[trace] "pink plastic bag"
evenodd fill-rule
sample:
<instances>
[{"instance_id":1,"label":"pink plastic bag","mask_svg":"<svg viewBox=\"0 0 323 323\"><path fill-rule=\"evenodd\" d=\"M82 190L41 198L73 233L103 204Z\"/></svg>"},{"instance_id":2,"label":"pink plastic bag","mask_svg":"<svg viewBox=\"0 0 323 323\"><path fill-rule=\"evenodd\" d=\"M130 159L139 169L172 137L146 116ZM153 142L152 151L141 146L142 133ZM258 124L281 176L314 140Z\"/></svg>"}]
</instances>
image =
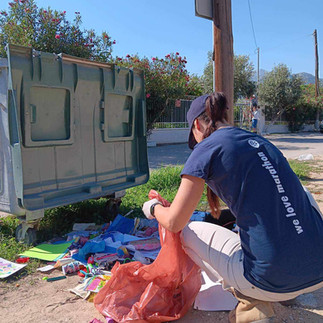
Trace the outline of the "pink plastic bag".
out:
<instances>
[{"instance_id":1,"label":"pink plastic bag","mask_svg":"<svg viewBox=\"0 0 323 323\"><path fill-rule=\"evenodd\" d=\"M121 265L117 262L112 269L113 275L106 285L102 288L94 299L94 303L96 307L103 315L108 316L119 322L162 322L176 320L184 316L194 302L195 298L201 287L201 277L199 268L185 253L182 248L180 238L180 233L173 233L165 229L159 225L159 231L161 243L161 249L159 255L153 263L149 265L144 265L139 262L132 262ZM150 191L149 198L157 198L162 202L164 206L169 206L169 202L165 200L155 191Z\"/></svg>"}]
</instances>

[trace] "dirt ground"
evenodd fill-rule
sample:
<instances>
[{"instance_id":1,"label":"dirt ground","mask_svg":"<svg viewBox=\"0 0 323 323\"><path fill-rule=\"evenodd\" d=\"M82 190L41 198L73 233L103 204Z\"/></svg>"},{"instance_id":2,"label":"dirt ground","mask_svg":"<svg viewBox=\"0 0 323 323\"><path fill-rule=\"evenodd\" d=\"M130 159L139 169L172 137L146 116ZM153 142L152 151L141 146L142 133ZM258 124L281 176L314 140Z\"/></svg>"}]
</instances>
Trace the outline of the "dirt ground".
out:
<instances>
[{"instance_id":1,"label":"dirt ground","mask_svg":"<svg viewBox=\"0 0 323 323\"><path fill-rule=\"evenodd\" d=\"M0 281L0 321L14 323L22 322L26 323L30 322L53 323L51 322L89 323L94 317L104 322L104 318L95 308L93 304L80 298L67 290L76 286L79 280L79 276L72 276L60 281L48 282L41 279L45 274L36 273L17 280L12 280L6 283ZM296 300L296 304L289 306L283 306L279 304L274 304L277 322L323 322L323 288L312 293L299 296ZM315 156L315 162L316 172L311 174L311 179L307 181L306 185L311 192L318 203L322 211L323 209L323 156ZM216 322L228 322L228 312L211 312L199 311L191 309L182 320L181 318L178 322L188 323L199 322L207 323ZM50 274L51 277L62 275L57 271Z\"/></svg>"}]
</instances>

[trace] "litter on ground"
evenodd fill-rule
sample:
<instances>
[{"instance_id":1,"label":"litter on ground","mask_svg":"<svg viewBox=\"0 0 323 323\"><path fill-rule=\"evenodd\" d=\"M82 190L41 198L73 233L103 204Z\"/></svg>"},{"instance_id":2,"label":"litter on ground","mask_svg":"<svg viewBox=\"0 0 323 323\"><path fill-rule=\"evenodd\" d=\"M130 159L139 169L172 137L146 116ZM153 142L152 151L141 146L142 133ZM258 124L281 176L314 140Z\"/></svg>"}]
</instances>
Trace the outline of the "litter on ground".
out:
<instances>
[{"instance_id":1,"label":"litter on ground","mask_svg":"<svg viewBox=\"0 0 323 323\"><path fill-rule=\"evenodd\" d=\"M31 257L47 262L36 270L44 274L43 280L52 283L65 278L70 275L77 275L81 278L77 286L67 289L78 296L91 302L98 293L112 277L111 269L116 265L125 264L136 261L142 264L140 266L152 264L159 254L161 249L161 245L157 221L140 218L131 219L119 214L112 222L99 226L94 223L75 223L72 231L61 238L52 240L34 247L22 253L16 261L22 263L27 262ZM227 310L233 308L236 302L229 297L219 284L214 283L205 278L203 284L195 302L195 308L210 310ZM23 268L27 264L12 263L0 258L0 278L6 277ZM222 298L224 302L219 302L215 307L210 304L208 295L217 289L218 299ZM195 211L191 217L191 221L204 221L207 213ZM114 322L111 317L106 316L107 322ZM4 271L5 262L8 269L10 263L10 270ZM100 322L96 318L92 322Z\"/></svg>"}]
</instances>

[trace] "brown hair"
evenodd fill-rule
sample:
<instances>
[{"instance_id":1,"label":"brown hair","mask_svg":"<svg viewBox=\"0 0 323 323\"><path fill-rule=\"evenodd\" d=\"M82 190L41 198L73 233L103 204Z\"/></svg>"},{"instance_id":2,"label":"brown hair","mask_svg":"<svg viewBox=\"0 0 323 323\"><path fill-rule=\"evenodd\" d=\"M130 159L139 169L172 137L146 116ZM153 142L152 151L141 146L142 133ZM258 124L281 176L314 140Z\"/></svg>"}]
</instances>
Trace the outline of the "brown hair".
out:
<instances>
[{"instance_id":1,"label":"brown hair","mask_svg":"<svg viewBox=\"0 0 323 323\"><path fill-rule=\"evenodd\" d=\"M217 130L217 121L223 122L227 122L228 118L228 112L227 101L225 95L221 92L213 92L206 100L205 105L206 109L197 119L202 120L206 123L206 128L203 135L203 138L207 138L209 136L215 131ZM220 208L220 204L219 197L211 190L209 186L207 188L207 197L212 216L217 219L219 218L221 212Z\"/></svg>"}]
</instances>

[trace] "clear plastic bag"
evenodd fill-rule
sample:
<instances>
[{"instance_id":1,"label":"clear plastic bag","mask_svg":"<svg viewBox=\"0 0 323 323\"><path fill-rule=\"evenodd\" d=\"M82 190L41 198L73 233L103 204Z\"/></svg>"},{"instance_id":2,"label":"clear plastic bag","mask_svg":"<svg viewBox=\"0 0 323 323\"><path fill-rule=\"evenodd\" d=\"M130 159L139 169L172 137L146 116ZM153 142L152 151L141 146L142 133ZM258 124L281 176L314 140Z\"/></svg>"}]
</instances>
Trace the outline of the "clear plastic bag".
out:
<instances>
[{"instance_id":1,"label":"clear plastic bag","mask_svg":"<svg viewBox=\"0 0 323 323\"><path fill-rule=\"evenodd\" d=\"M184 316L193 303L201 285L201 276L199 267L186 255L182 248L180 237L180 233L173 233L159 226L159 231L161 243L161 249L159 255L153 263L149 265L144 265L139 262L132 262L121 265L117 262L112 269L113 275L107 284L102 288L94 299L94 303L96 307L103 315L108 316L119 322L162 322L176 320ZM148 194L150 199L157 198L162 202L164 206L168 206L169 202L165 201L156 191L152 191Z\"/></svg>"}]
</instances>

